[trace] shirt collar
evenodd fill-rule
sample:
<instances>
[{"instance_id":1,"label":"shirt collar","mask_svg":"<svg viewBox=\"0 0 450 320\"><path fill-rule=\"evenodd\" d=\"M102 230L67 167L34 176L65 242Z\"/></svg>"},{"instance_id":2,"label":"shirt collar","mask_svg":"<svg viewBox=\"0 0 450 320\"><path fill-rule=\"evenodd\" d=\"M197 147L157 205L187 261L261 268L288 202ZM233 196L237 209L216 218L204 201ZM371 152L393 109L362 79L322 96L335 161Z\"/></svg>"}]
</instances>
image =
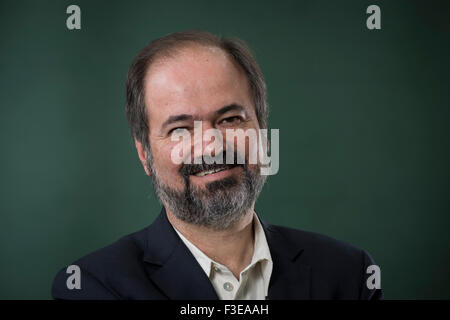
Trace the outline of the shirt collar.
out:
<instances>
[{"instance_id":1,"label":"shirt collar","mask_svg":"<svg viewBox=\"0 0 450 320\"><path fill-rule=\"evenodd\" d=\"M273 263L264 230L260 221L256 213L254 213L253 223L254 225L254 250L251 262L243 271L247 270L259 262L261 267L265 291L265 296L267 296L269 283L273 267ZM212 266L224 267L223 265L211 259L187 239L174 227L175 230L181 239L191 252L206 274L210 279L212 274Z\"/></svg>"}]
</instances>

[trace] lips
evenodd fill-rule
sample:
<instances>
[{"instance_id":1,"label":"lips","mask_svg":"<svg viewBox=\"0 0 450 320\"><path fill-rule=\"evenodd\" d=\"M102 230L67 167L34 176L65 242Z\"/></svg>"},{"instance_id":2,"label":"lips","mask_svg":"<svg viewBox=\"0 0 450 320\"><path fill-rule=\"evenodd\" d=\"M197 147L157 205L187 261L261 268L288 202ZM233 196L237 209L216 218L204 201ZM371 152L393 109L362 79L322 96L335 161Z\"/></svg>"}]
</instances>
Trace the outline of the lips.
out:
<instances>
[{"instance_id":1,"label":"lips","mask_svg":"<svg viewBox=\"0 0 450 320\"><path fill-rule=\"evenodd\" d=\"M199 172L194 175L200 177L207 175L214 173L215 173L228 169L224 167L221 168L219 168L203 171Z\"/></svg>"},{"instance_id":2,"label":"lips","mask_svg":"<svg viewBox=\"0 0 450 320\"><path fill-rule=\"evenodd\" d=\"M193 175L198 177L202 177L211 174L230 169L236 166L237 165L230 165L226 164L220 165L214 164L216 165L204 165L199 167L201 168L197 168L190 173L190 175Z\"/></svg>"},{"instance_id":3,"label":"lips","mask_svg":"<svg viewBox=\"0 0 450 320\"><path fill-rule=\"evenodd\" d=\"M206 163L205 159L201 159L200 163L195 163L196 161L194 159L194 163L184 164L180 169L180 173L186 180L191 176L201 177L205 177L209 175L216 174L222 171L228 170L238 166L242 166L246 164L234 163L228 164L227 162L228 157L225 151L222 154L215 156L211 164ZM243 158L238 155L237 151L234 151L233 160ZM222 161L217 160L221 159ZM216 163L221 162L223 163Z\"/></svg>"}]
</instances>

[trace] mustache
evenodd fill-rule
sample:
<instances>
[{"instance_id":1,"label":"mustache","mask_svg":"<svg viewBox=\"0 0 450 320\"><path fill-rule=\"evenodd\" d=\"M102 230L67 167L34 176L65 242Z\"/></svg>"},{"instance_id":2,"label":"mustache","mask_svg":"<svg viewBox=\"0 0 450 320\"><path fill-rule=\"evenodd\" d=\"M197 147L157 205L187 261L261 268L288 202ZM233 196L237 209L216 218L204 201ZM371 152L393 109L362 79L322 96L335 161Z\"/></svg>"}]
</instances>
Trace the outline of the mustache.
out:
<instances>
[{"instance_id":1,"label":"mustache","mask_svg":"<svg viewBox=\"0 0 450 320\"><path fill-rule=\"evenodd\" d=\"M218 155L213 157L206 156L202 156L201 163L197 164L183 164L179 171L182 176L186 178L190 176L198 173L202 171L217 169L229 169L237 166L241 166L245 167L247 166L245 157L242 157L238 152L234 151L233 157L233 164L227 164L226 161L227 155L226 151ZM205 158L210 160L207 162L212 162L215 160L219 163L218 159L222 159L222 164L218 163L205 163ZM244 159L244 164L237 164L237 159Z\"/></svg>"}]
</instances>

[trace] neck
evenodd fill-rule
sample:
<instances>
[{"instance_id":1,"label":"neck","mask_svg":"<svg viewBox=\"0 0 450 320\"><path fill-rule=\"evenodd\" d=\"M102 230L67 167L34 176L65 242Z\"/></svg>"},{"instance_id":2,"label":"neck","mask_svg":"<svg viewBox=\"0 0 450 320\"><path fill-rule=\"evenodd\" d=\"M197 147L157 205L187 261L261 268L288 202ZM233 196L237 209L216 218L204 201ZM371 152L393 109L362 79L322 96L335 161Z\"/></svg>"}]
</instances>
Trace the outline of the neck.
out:
<instances>
[{"instance_id":1,"label":"neck","mask_svg":"<svg viewBox=\"0 0 450 320\"><path fill-rule=\"evenodd\" d=\"M173 226L187 239L211 259L227 267L234 275L238 280L241 271L250 264L253 256L254 244L254 237L253 222L254 212L252 207L240 220L229 228L224 230L215 230L202 226L195 225L182 221L176 217L173 213L166 209L168 219Z\"/></svg>"}]
</instances>

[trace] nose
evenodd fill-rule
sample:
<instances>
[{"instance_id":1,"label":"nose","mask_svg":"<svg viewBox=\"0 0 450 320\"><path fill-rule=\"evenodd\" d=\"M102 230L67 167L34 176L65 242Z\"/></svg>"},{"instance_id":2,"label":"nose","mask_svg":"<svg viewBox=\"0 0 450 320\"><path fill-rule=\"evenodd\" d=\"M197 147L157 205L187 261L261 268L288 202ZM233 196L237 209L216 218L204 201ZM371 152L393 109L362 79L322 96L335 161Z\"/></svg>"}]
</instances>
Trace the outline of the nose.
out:
<instances>
[{"instance_id":1,"label":"nose","mask_svg":"<svg viewBox=\"0 0 450 320\"><path fill-rule=\"evenodd\" d=\"M224 141L222 132L216 128L210 121L195 121L194 126L194 138L193 145L194 159L199 159L203 157L213 157L217 154L222 153L224 147L223 144Z\"/></svg>"}]
</instances>

